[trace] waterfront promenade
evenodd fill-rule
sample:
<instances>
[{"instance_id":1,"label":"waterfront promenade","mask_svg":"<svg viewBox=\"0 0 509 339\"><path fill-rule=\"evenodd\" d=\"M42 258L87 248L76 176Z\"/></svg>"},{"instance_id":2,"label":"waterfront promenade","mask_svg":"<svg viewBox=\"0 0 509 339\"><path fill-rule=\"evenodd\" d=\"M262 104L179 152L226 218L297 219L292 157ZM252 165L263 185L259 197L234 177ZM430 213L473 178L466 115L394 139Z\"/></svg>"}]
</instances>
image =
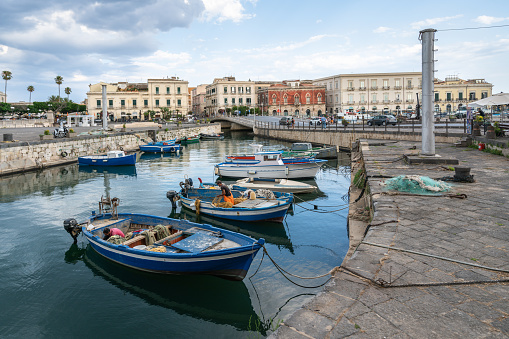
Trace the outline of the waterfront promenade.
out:
<instances>
[{"instance_id":1,"label":"waterfront promenade","mask_svg":"<svg viewBox=\"0 0 509 339\"><path fill-rule=\"evenodd\" d=\"M388 178L400 175L417 175L439 178L455 175L444 165L406 165L402 158L406 154L415 154L421 147L420 143L406 141L386 142L367 141L360 146L360 153L352 153L353 163L352 176L365 165L373 215L368 232L351 257L343 262L342 269L322 292L285 321L273 336L281 338L509 338L509 233L509 160L505 157L484 153L472 148L458 148L450 144L437 144L435 152L443 157L458 159L460 166L470 167L475 183L455 183L451 193L458 195L465 194L466 198L445 196L435 197L401 194L387 195L381 183ZM375 246L373 244L414 251L418 254ZM465 265L459 261L494 268L490 269ZM351 201L357 198L358 193L352 193ZM350 233L356 225L350 221ZM438 255L441 259L421 254Z\"/></svg>"}]
</instances>

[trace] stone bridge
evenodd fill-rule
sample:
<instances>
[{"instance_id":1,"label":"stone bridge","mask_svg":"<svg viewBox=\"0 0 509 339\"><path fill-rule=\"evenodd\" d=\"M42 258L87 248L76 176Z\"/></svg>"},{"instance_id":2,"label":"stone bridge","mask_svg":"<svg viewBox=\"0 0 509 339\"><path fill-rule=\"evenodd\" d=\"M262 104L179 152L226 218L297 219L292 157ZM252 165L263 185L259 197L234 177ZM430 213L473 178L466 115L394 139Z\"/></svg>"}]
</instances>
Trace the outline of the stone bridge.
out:
<instances>
[{"instance_id":1,"label":"stone bridge","mask_svg":"<svg viewBox=\"0 0 509 339\"><path fill-rule=\"evenodd\" d=\"M359 139L394 140L403 140L420 142L422 137L421 132L421 127L413 122L399 125L393 127L381 126L369 126L362 124L351 124L347 127L340 124L330 125L323 129L319 126L312 126L304 124L297 125L293 128L283 125L279 125L278 121L275 122L253 121L253 119L240 117L216 117L210 121L221 123L221 129L229 129L233 131L242 130L252 130L255 135L269 138L294 142L309 142L315 144L321 144L338 146L343 149L351 149L352 144ZM453 144L463 137L467 136L466 129L466 125L462 123L450 126L447 122L442 126L435 127L435 143L449 143Z\"/></svg>"}]
</instances>

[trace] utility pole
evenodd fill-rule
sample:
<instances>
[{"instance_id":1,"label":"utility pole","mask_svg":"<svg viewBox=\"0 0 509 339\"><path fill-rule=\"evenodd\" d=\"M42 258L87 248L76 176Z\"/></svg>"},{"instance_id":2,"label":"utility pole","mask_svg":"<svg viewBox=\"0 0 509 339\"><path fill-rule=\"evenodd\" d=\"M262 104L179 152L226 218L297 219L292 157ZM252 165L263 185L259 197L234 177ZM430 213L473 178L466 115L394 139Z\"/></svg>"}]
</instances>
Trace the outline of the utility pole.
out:
<instances>
[{"instance_id":1,"label":"utility pole","mask_svg":"<svg viewBox=\"0 0 509 339\"><path fill-rule=\"evenodd\" d=\"M420 31L420 38L422 41L422 133L422 155L433 156L435 155L435 144L433 114L432 106L433 104L433 95L434 85L433 81L434 71L434 49L435 29L427 29Z\"/></svg>"},{"instance_id":2,"label":"utility pole","mask_svg":"<svg viewBox=\"0 0 509 339\"><path fill-rule=\"evenodd\" d=\"M102 85L102 111L103 117L102 115L103 121L103 129L107 129L107 85Z\"/></svg>"}]
</instances>

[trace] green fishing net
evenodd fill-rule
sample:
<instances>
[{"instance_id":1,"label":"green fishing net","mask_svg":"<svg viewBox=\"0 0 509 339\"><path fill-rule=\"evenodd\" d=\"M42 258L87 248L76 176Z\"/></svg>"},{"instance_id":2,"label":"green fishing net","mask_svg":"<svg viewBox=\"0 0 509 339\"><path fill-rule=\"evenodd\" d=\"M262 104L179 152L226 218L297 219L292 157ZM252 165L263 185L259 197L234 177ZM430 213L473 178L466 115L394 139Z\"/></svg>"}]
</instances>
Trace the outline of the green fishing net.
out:
<instances>
[{"instance_id":1,"label":"green fishing net","mask_svg":"<svg viewBox=\"0 0 509 339\"><path fill-rule=\"evenodd\" d=\"M425 195L436 194L440 192L447 192L451 187L451 185L441 181L434 180L430 178L425 176L411 175L402 175L386 180L384 184L387 190L394 190L403 192L407 192L415 194L421 194Z\"/></svg>"}]
</instances>

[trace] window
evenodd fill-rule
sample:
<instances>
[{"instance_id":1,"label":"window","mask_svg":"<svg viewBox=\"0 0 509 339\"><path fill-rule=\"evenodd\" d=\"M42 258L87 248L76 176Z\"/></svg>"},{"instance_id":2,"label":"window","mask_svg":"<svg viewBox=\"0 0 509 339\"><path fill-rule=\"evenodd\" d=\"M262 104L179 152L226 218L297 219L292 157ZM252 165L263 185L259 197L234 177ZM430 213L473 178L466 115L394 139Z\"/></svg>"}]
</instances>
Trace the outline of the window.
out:
<instances>
[{"instance_id":1,"label":"window","mask_svg":"<svg viewBox=\"0 0 509 339\"><path fill-rule=\"evenodd\" d=\"M156 99L155 102L155 106L158 107L159 107L159 99Z\"/></svg>"},{"instance_id":2,"label":"window","mask_svg":"<svg viewBox=\"0 0 509 339\"><path fill-rule=\"evenodd\" d=\"M360 96L360 101L361 103L365 103L365 96L366 95L362 94Z\"/></svg>"},{"instance_id":3,"label":"window","mask_svg":"<svg viewBox=\"0 0 509 339\"><path fill-rule=\"evenodd\" d=\"M329 88L331 91L332 87L332 82L330 82L329 84Z\"/></svg>"},{"instance_id":4,"label":"window","mask_svg":"<svg viewBox=\"0 0 509 339\"><path fill-rule=\"evenodd\" d=\"M448 92L450 93L446 93L446 101L451 101L452 99L452 93Z\"/></svg>"},{"instance_id":5,"label":"window","mask_svg":"<svg viewBox=\"0 0 509 339\"><path fill-rule=\"evenodd\" d=\"M470 92L469 95L469 100L475 100L475 92Z\"/></svg>"},{"instance_id":6,"label":"window","mask_svg":"<svg viewBox=\"0 0 509 339\"><path fill-rule=\"evenodd\" d=\"M353 87L353 81L348 81L348 89L352 89Z\"/></svg>"},{"instance_id":7,"label":"window","mask_svg":"<svg viewBox=\"0 0 509 339\"><path fill-rule=\"evenodd\" d=\"M170 87L166 87L166 94L170 94Z\"/></svg>"},{"instance_id":8,"label":"window","mask_svg":"<svg viewBox=\"0 0 509 339\"><path fill-rule=\"evenodd\" d=\"M488 95L488 93L486 92L482 92L481 97L481 99L486 98Z\"/></svg>"},{"instance_id":9,"label":"window","mask_svg":"<svg viewBox=\"0 0 509 339\"><path fill-rule=\"evenodd\" d=\"M377 80L375 79L376 80L371 80L371 86L372 88L376 88L377 86Z\"/></svg>"},{"instance_id":10,"label":"window","mask_svg":"<svg viewBox=\"0 0 509 339\"><path fill-rule=\"evenodd\" d=\"M243 93L243 87L240 87L239 85L238 89L238 93L241 94Z\"/></svg>"},{"instance_id":11,"label":"window","mask_svg":"<svg viewBox=\"0 0 509 339\"><path fill-rule=\"evenodd\" d=\"M294 97L294 102L295 104L299 104L300 102L299 101L299 97L300 96L296 95Z\"/></svg>"},{"instance_id":12,"label":"window","mask_svg":"<svg viewBox=\"0 0 509 339\"><path fill-rule=\"evenodd\" d=\"M156 94L159 94L159 87L156 87L155 90L156 90Z\"/></svg>"},{"instance_id":13,"label":"window","mask_svg":"<svg viewBox=\"0 0 509 339\"><path fill-rule=\"evenodd\" d=\"M372 94L372 101L375 102L377 101L377 94Z\"/></svg>"},{"instance_id":14,"label":"window","mask_svg":"<svg viewBox=\"0 0 509 339\"><path fill-rule=\"evenodd\" d=\"M317 102L320 103L322 102L322 97L320 93L318 94L317 95Z\"/></svg>"},{"instance_id":15,"label":"window","mask_svg":"<svg viewBox=\"0 0 509 339\"><path fill-rule=\"evenodd\" d=\"M113 100L109 100L109 107L113 107Z\"/></svg>"},{"instance_id":16,"label":"window","mask_svg":"<svg viewBox=\"0 0 509 339\"><path fill-rule=\"evenodd\" d=\"M463 100L463 92L459 92L458 95L458 100Z\"/></svg>"},{"instance_id":17,"label":"window","mask_svg":"<svg viewBox=\"0 0 509 339\"><path fill-rule=\"evenodd\" d=\"M412 99L412 93L407 93L407 101L411 101Z\"/></svg>"},{"instance_id":18,"label":"window","mask_svg":"<svg viewBox=\"0 0 509 339\"><path fill-rule=\"evenodd\" d=\"M246 92L247 94L251 94L251 87L246 87Z\"/></svg>"},{"instance_id":19,"label":"window","mask_svg":"<svg viewBox=\"0 0 509 339\"><path fill-rule=\"evenodd\" d=\"M181 107L181 99L178 99L177 102L177 106L180 107Z\"/></svg>"},{"instance_id":20,"label":"window","mask_svg":"<svg viewBox=\"0 0 509 339\"><path fill-rule=\"evenodd\" d=\"M338 96L336 93L335 98L335 103L338 103Z\"/></svg>"},{"instance_id":21,"label":"window","mask_svg":"<svg viewBox=\"0 0 509 339\"><path fill-rule=\"evenodd\" d=\"M224 98L224 104L226 104L227 106L228 102L228 98Z\"/></svg>"},{"instance_id":22,"label":"window","mask_svg":"<svg viewBox=\"0 0 509 339\"><path fill-rule=\"evenodd\" d=\"M101 100L97 100L97 107L101 107Z\"/></svg>"},{"instance_id":23,"label":"window","mask_svg":"<svg viewBox=\"0 0 509 339\"><path fill-rule=\"evenodd\" d=\"M236 87L235 86L231 86L231 93L234 94L236 93Z\"/></svg>"},{"instance_id":24,"label":"window","mask_svg":"<svg viewBox=\"0 0 509 339\"><path fill-rule=\"evenodd\" d=\"M242 105L243 101L243 98L239 98L239 105Z\"/></svg>"},{"instance_id":25,"label":"window","mask_svg":"<svg viewBox=\"0 0 509 339\"><path fill-rule=\"evenodd\" d=\"M223 89L224 90L223 94L224 92L226 94L228 89L226 85Z\"/></svg>"},{"instance_id":26,"label":"window","mask_svg":"<svg viewBox=\"0 0 509 339\"><path fill-rule=\"evenodd\" d=\"M277 102L277 98L275 94L272 96L272 103L275 105Z\"/></svg>"},{"instance_id":27,"label":"window","mask_svg":"<svg viewBox=\"0 0 509 339\"><path fill-rule=\"evenodd\" d=\"M250 105L251 103L251 98L246 98L246 104Z\"/></svg>"},{"instance_id":28,"label":"window","mask_svg":"<svg viewBox=\"0 0 509 339\"><path fill-rule=\"evenodd\" d=\"M137 105L137 100L135 99L133 99L133 107L136 107Z\"/></svg>"},{"instance_id":29,"label":"window","mask_svg":"<svg viewBox=\"0 0 509 339\"><path fill-rule=\"evenodd\" d=\"M384 102L388 102L389 100L389 94L385 93L384 94Z\"/></svg>"},{"instance_id":30,"label":"window","mask_svg":"<svg viewBox=\"0 0 509 339\"><path fill-rule=\"evenodd\" d=\"M288 103L288 102L286 94L285 94L283 98L284 100L284 104L287 105Z\"/></svg>"},{"instance_id":31,"label":"window","mask_svg":"<svg viewBox=\"0 0 509 339\"><path fill-rule=\"evenodd\" d=\"M148 101L146 98L144 101L144 105L145 107L148 106Z\"/></svg>"},{"instance_id":32,"label":"window","mask_svg":"<svg viewBox=\"0 0 509 339\"><path fill-rule=\"evenodd\" d=\"M335 84L335 89L338 89L338 81L336 81Z\"/></svg>"},{"instance_id":33,"label":"window","mask_svg":"<svg viewBox=\"0 0 509 339\"><path fill-rule=\"evenodd\" d=\"M388 87L388 80L383 80L383 87Z\"/></svg>"},{"instance_id":34,"label":"window","mask_svg":"<svg viewBox=\"0 0 509 339\"><path fill-rule=\"evenodd\" d=\"M412 81L413 80L409 79L407 81L407 86L408 88L412 88Z\"/></svg>"},{"instance_id":35,"label":"window","mask_svg":"<svg viewBox=\"0 0 509 339\"><path fill-rule=\"evenodd\" d=\"M232 98L232 103L234 106L235 102L235 98Z\"/></svg>"},{"instance_id":36,"label":"window","mask_svg":"<svg viewBox=\"0 0 509 339\"><path fill-rule=\"evenodd\" d=\"M179 87L177 87L177 94L181 94L181 88Z\"/></svg>"},{"instance_id":37,"label":"window","mask_svg":"<svg viewBox=\"0 0 509 339\"><path fill-rule=\"evenodd\" d=\"M121 106L125 106L125 100L123 99L121 99Z\"/></svg>"},{"instance_id":38,"label":"window","mask_svg":"<svg viewBox=\"0 0 509 339\"><path fill-rule=\"evenodd\" d=\"M167 98L166 102L166 106L169 107L171 103L169 98L168 100Z\"/></svg>"},{"instance_id":39,"label":"window","mask_svg":"<svg viewBox=\"0 0 509 339\"><path fill-rule=\"evenodd\" d=\"M310 95L309 92L306 96L306 104L310 104Z\"/></svg>"},{"instance_id":40,"label":"window","mask_svg":"<svg viewBox=\"0 0 509 339\"><path fill-rule=\"evenodd\" d=\"M348 96L348 102L351 103L353 102L353 96L354 95L350 94Z\"/></svg>"},{"instance_id":41,"label":"window","mask_svg":"<svg viewBox=\"0 0 509 339\"><path fill-rule=\"evenodd\" d=\"M361 80L360 83L360 87L361 91L363 89L365 89L365 80Z\"/></svg>"},{"instance_id":42,"label":"window","mask_svg":"<svg viewBox=\"0 0 509 339\"><path fill-rule=\"evenodd\" d=\"M332 95L329 95L329 103L333 104L332 103L333 101L332 100Z\"/></svg>"},{"instance_id":43,"label":"window","mask_svg":"<svg viewBox=\"0 0 509 339\"><path fill-rule=\"evenodd\" d=\"M435 94L435 98L434 101L437 102L439 101L439 93L433 93ZM463 93L460 93L460 97L462 94Z\"/></svg>"}]
</instances>

